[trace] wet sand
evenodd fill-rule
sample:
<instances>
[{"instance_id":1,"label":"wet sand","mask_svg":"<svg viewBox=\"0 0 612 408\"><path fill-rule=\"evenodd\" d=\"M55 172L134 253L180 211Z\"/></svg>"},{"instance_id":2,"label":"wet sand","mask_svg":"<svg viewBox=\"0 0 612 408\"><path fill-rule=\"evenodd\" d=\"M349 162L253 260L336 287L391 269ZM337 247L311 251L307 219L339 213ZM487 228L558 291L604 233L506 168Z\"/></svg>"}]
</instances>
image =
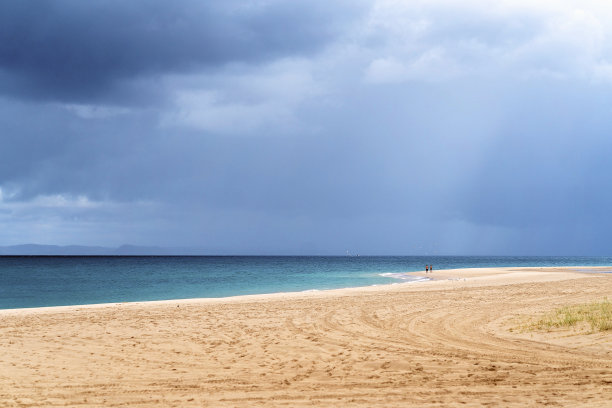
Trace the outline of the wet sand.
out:
<instances>
[{"instance_id":1,"label":"wet sand","mask_svg":"<svg viewBox=\"0 0 612 408\"><path fill-rule=\"evenodd\" d=\"M577 273L571 268L499 268L438 271L426 275L437 281L316 292L209 299L11 310L0 311L0 407L82 406L87 407L181 407L314 406L318 407L465 406L557 406L612 407L612 332L587 334L569 330L539 333L523 333L516 330L518 320L562 306L612 298L612 274Z\"/></svg>"}]
</instances>

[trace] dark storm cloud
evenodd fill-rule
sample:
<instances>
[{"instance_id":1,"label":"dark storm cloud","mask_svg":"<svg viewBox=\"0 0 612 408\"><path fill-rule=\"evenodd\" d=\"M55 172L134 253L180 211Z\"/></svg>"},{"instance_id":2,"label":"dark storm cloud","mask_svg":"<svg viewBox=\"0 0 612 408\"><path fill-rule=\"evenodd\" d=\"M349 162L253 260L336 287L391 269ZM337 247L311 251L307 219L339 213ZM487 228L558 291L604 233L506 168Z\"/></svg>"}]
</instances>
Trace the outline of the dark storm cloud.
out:
<instances>
[{"instance_id":1,"label":"dark storm cloud","mask_svg":"<svg viewBox=\"0 0 612 408\"><path fill-rule=\"evenodd\" d=\"M122 244L206 246L218 253L353 253L405 254L431 252L462 253L604 253L609 242L612 172L609 110L612 77L604 34L581 13L498 10L492 18L484 1L466 9L436 0L415 15L415 2L370 2L371 9L364 14L361 3L312 1L208 2L116 1L41 1L0 3L0 245L33 242L116 246Z\"/></svg>"},{"instance_id":2,"label":"dark storm cloud","mask_svg":"<svg viewBox=\"0 0 612 408\"><path fill-rule=\"evenodd\" d=\"M256 63L283 55L309 54L325 45L357 9L351 6L349 10L321 1L280 2L206 1L185 0L176 2L158 1L87 1L71 0L26 2L18 1L5 1L0 4L0 92L24 97L66 101L91 101L110 95L121 98L121 93L114 87L136 77L214 68L233 62Z\"/></svg>"}]
</instances>

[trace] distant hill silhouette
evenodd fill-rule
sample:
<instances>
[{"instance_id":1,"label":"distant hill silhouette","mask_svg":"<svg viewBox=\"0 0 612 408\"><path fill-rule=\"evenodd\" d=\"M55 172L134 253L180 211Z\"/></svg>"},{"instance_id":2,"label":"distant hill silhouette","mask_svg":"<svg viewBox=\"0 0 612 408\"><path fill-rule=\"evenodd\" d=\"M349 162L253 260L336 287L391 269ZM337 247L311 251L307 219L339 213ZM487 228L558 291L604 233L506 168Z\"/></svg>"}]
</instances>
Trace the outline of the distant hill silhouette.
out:
<instances>
[{"instance_id":1,"label":"distant hill silhouette","mask_svg":"<svg viewBox=\"0 0 612 408\"><path fill-rule=\"evenodd\" d=\"M205 250L194 248L167 248L152 246L123 245L116 248L93 246L70 245L66 246L49 245L31 244L22 244L24 245L4 246L0 246L0 255L52 255L59 256L82 255L115 256L124 255L207 255Z\"/></svg>"}]
</instances>

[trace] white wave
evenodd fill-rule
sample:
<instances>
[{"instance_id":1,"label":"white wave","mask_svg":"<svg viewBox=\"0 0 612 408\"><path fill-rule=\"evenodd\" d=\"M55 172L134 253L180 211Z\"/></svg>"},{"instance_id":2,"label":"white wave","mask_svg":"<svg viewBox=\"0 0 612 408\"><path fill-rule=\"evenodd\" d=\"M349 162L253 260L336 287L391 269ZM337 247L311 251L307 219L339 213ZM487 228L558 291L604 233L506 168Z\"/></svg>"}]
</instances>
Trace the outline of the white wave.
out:
<instances>
[{"instance_id":1,"label":"white wave","mask_svg":"<svg viewBox=\"0 0 612 408\"><path fill-rule=\"evenodd\" d=\"M397 279L412 282L420 282L432 280L430 278L426 277L422 277L411 275L407 272L402 272L404 273L382 273L378 274L379 276Z\"/></svg>"}]
</instances>

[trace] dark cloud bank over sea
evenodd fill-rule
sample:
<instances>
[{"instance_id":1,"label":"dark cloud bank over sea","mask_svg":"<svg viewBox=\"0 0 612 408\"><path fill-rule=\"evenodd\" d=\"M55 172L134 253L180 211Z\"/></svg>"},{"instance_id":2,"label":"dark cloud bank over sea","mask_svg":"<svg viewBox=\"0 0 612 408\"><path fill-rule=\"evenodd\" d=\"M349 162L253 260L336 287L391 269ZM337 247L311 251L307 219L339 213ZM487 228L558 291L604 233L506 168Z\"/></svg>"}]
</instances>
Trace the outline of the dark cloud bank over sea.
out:
<instances>
[{"instance_id":1,"label":"dark cloud bank over sea","mask_svg":"<svg viewBox=\"0 0 612 408\"><path fill-rule=\"evenodd\" d=\"M486 13L478 1L460 6L441 1L418 5L379 1L339 2L277 0L248 2L77 1L1 2L0 10L0 246L34 243L115 247L127 242L149 247L207 248L207 253L272 254L438 254L609 255L612 199L611 131L612 59L608 10L501 6L496 12Z\"/></svg>"},{"instance_id":2,"label":"dark cloud bank over sea","mask_svg":"<svg viewBox=\"0 0 612 408\"><path fill-rule=\"evenodd\" d=\"M72 102L111 101L115 103L146 103L147 99L131 92L143 91L148 97L147 86L140 88L131 82L143 77L154 82L157 76L172 73L186 73L202 70L213 71L229 63L260 64L275 58L314 53L338 35L345 19L355 15L355 10L349 10L349 16L334 7L322 1L246 3L234 0L205 2L188 0L170 3L165 1L109 1L43 0L35 4L9 0L0 5L0 65L2 69L2 89L7 94L30 99Z\"/></svg>"}]
</instances>

